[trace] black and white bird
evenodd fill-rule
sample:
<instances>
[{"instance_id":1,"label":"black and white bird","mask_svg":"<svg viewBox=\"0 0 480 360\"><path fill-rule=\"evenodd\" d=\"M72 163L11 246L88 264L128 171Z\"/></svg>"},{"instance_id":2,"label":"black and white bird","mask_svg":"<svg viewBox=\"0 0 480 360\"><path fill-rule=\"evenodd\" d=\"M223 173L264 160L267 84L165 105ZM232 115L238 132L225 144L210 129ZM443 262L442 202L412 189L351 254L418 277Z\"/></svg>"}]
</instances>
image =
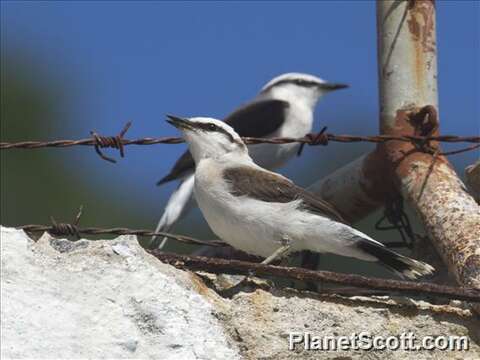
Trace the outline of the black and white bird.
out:
<instances>
[{"instance_id":1,"label":"black and white bird","mask_svg":"<svg viewBox=\"0 0 480 360\"><path fill-rule=\"evenodd\" d=\"M256 164L249 155L249 151L239 135L226 123L210 118L196 118L186 119L169 116L169 122L182 131L196 165L194 189L195 197L206 220L214 233L231 246L250 254L266 258L265 263L285 254L306 250L321 253L331 253L373 262L377 262L403 277L413 279L434 273L434 268L427 264L399 254L390 250L380 243L350 226L335 209L332 205L296 185L288 179L278 174L267 170Z\"/></svg>"},{"instance_id":2,"label":"black and white bird","mask_svg":"<svg viewBox=\"0 0 480 360\"><path fill-rule=\"evenodd\" d=\"M241 137L301 137L312 131L315 107L320 98L328 92L348 87L348 85L328 82L312 75L299 73L287 73L274 78L263 87L255 99L236 110L225 118L225 122L232 126ZM161 185L174 180L181 180L178 188L173 192L157 225L156 231L167 231L183 216L194 203L192 195L194 183L194 162L188 150L177 161L168 175L161 179L156 185ZM299 144L292 143L283 145L261 144L249 146L250 155L257 164L268 169L274 169L282 166L298 152ZM162 248L166 242L164 238L159 247Z\"/></svg>"}]
</instances>

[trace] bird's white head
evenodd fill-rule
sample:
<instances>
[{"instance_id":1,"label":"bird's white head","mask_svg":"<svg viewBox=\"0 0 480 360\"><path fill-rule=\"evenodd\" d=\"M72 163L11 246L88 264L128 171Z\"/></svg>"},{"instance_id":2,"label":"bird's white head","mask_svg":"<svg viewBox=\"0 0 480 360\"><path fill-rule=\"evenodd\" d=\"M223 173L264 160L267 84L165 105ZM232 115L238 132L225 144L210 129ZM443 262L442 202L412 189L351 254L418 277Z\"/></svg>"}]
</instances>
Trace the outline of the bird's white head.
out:
<instances>
[{"instance_id":1,"label":"bird's white head","mask_svg":"<svg viewBox=\"0 0 480 360\"><path fill-rule=\"evenodd\" d=\"M212 158L219 158L230 153L242 156L248 156L248 151L246 146L239 135L226 123L216 119L203 117L183 118L171 115L167 115L169 123L182 131L184 138L188 144L191 153L197 165L201 159Z\"/></svg>"},{"instance_id":2,"label":"bird's white head","mask_svg":"<svg viewBox=\"0 0 480 360\"><path fill-rule=\"evenodd\" d=\"M267 83L262 89L260 93L260 97L273 98L287 101L293 103L304 104L308 107L313 109L320 98L327 93L333 91L349 87L346 84L334 83L326 81L318 77L309 74L299 73L287 73L276 77Z\"/></svg>"}]
</instances>

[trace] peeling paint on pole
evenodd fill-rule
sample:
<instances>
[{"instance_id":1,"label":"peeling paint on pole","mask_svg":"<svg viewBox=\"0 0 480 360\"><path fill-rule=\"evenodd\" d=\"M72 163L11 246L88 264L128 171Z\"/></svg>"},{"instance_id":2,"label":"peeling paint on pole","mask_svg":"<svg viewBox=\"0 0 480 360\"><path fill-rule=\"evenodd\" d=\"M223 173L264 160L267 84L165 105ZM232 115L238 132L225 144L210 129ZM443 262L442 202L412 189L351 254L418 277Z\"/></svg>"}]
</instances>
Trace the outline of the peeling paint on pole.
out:
<instances>
[{"instance_id":1,"label":"peeling paint on pole","mask_svg":"<svg viewBox=\"0 0 480 360\"><path fill-rule=\"evenodd\" d=\"M424 52L436 52L435 33L435 14L434 9L435 5L434 1L414 1L409 1L408 8L411 17L407 20L409 32L414 36L417 43L421 43Z\"/></svg>"},{"instance_id":2,"label":"peeling paint on pole","mask_svg":"<svg viewBox=\"0 0 480 360\"><path fill-rule=\"evenodd\" d=\"M438 134L438 116L437 75L435 21L435 3L429 0L401 1L377 1L378 49L380 92L380 129L382 134L415 134L419 131L426 131L425 125L418 122L418 113L420 108L425 113L421 116L435 117L436 124L426 129L433 135ZM420 217L431 240L451 272L462 285L480 288L480 208L473 198L466 192L464 186L445 157L432 155L421 151L411 144L392 141L378 146L383 150L390 165L390 172L398 189ZM438 144L430 144L430 149L438 148Z\"/></svg>"}]
</instances>

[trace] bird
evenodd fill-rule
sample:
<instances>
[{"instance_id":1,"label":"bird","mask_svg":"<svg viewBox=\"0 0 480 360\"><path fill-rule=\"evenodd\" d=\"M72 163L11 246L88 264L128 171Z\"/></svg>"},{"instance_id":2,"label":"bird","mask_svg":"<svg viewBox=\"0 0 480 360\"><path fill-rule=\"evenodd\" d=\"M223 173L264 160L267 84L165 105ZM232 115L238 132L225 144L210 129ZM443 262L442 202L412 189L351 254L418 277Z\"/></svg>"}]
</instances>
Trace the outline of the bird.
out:
<instances>
[{"instance_id":1,"label":"bird","mask_svg":"<svg viewBox=\"0 0 480 360\"><path fill-rule=\"evenodd\" d=\"M218 120L204 117L186 118L168 115L168 122L181 131L196 164L194 190L196 200L209 226L218 237L233 247L249 254L265 258L264 263L268 263L292 253L307 250L318 253L330 253L378 263L403 278L412 279L433 274L435 270L431 265L397 253L348 224L338 211L328 202L300 187L284 176L263 168L254 162L247 147L230 125Z\"/></svg>"},{"instance_id":2,"label":"bird","mask_svg":"<svg viewBox=\"0 0 480 360\"><path fill-rule=\"evenodd\" d=\"M329 82L313 75L301 73L285 73L274 78L264 85L259 94L251 101L240 107L227 116L224 121L235 129L240 136L269 138L276 137L301 137L312 131L314 110L318 101L327 93L337 90L347 88L348 84ZM194 178L194 162L188 149L176 162L170 172L156 183L159 186L175 180L180 180L177 188L171 195L154 232L167 231L193 207L195 203L193 196ZM264 144L250 145L250 154L256 163L268 169L275 169L280 167L297 154L300 144L291 143L282 145ZM168 238L164 238L158 248L163 248ZM154 236L151 240L153 247L157 247Z\"/></svg>"}]
</instances>

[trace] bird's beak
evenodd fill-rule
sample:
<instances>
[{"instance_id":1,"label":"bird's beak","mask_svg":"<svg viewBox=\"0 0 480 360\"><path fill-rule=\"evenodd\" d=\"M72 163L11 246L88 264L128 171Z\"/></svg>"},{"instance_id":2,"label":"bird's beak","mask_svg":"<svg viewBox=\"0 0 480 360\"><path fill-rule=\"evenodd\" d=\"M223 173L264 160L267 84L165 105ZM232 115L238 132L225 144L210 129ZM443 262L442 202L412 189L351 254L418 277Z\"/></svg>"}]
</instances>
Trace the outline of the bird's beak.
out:
<instances>
[{"instance_id":1,"label":"bird's beak","mask_svg":"<svg viewBox=\"0 0 480 360\"><path fill-rule=\"evenodd\" d=\"M185 130L185 129L189 130L193 130L194 128L191 121L185 118L178 117L173 115L166 115L168 119L166 121L175 127L180 130Z\"/></svg>"},{"instance_id":2,"label":"bird's beak","mask_svg":"<svg viewBox=\"0 0 480 360\"><path fill-rule=\"evenodd\" d=\"M350 85L338 83L321 83L323 84L319 84L319 88L322 89L330 91L337 90L350 87L348 86Z\"/></svg>"}]
</instances>

